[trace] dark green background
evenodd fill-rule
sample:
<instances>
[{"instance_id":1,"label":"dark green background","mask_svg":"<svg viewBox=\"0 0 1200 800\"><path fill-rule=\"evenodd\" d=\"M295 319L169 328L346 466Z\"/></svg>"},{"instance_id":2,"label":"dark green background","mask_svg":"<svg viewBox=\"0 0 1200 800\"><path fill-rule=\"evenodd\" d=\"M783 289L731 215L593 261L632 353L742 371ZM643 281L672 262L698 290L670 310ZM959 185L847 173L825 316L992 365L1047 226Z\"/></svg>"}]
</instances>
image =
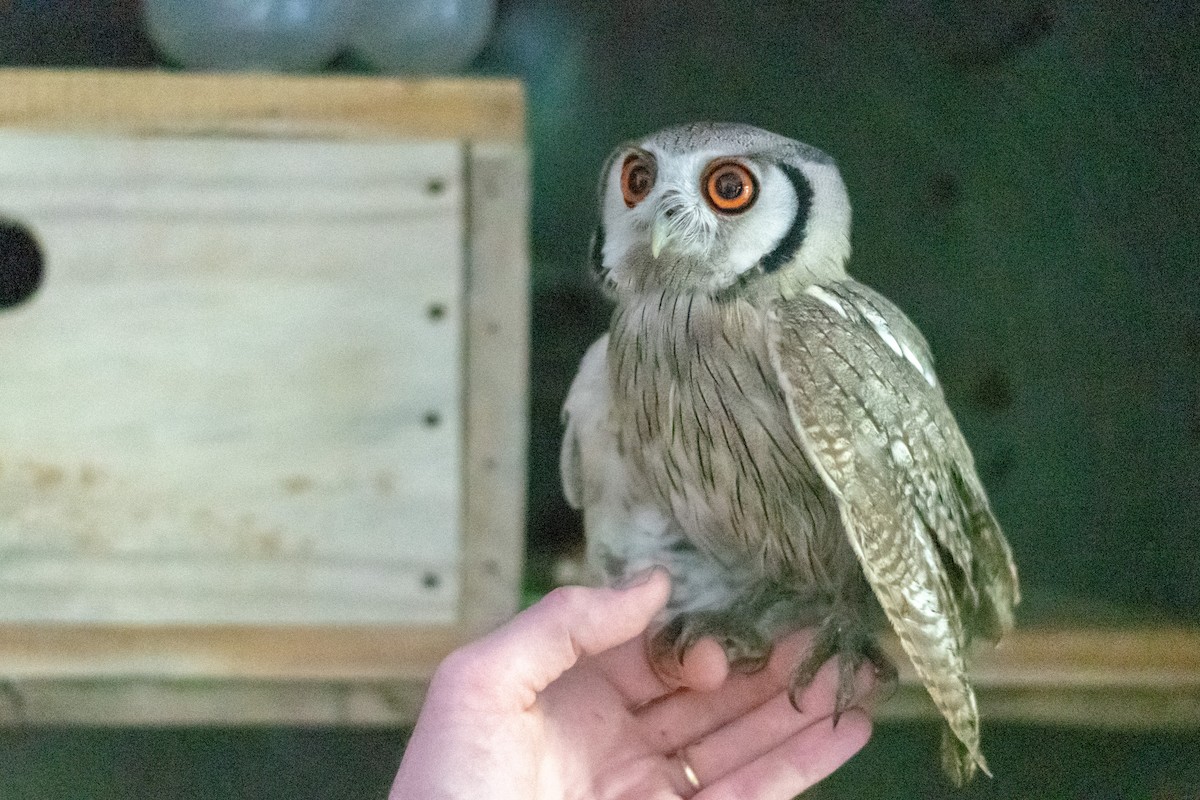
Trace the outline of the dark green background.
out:
<instances>
[{"instance_id":1,"label":"dark green background","mask_svg":"<svg viewBox=\"0 0 1200 800\"><path fill-rule=\"evenodd\" d=\"M557 561L580 546L579 519L564 506L557 485L558 412L579 356L606 324L607 311L584 276L583 256L592 225L596 172L613 144L672 123L701 119L747 121L818 145L839 160L855 209L853 274L895 299L927 334L948 393L1018 557L1027 591L1023 620L1200 619L1200 157L1200 10L1195 3L1051 2L638 2L502 0L496 35L471 72L520 76L528 84L534 171L533 364L528 573L532 587L547 586ZM402 731L198 730L177 731L9 731L0 733L0 798L336 798L381 797L402 746ZM985 741L997 778L955 796L936 774L933 724L882 725L868 749L813 796L1015 798L1200 798L1200 733L1105 733L992 724ZM135 2L28 0L0 19L0 63L139 67L159 63L138 22ZM350 57L332 68L361 69Z\"/></svg>"},{"instance_id":2,"label":"dark green background","mask_svg":"<svg viewBox=\"0 0 1200 800\"><path fill-rule=\"evenodd\" d=\"M1123 10L1124 4L996 4L1005 11L950 11L976 5L905 3L721 3L642 4L655 11L604 11L608 4L521 3L489 59L530 79L535 170L534 436L531 463L531 533L536 555L575 532L557 497L555 467L560 399L585 343L605 325L605 314L588 292L581 259L593 221L592 200L598 167L613 143L675 122L709 118L748 121L819 146L838 159L855 209L853 273L900 303L928 336L952 406L968 437L1035 604L1062 593L1200 619L1200 265L1198 170L1200 35L1197 12L1160 4L1153 10Z\"/></svg>"}]
</instances>

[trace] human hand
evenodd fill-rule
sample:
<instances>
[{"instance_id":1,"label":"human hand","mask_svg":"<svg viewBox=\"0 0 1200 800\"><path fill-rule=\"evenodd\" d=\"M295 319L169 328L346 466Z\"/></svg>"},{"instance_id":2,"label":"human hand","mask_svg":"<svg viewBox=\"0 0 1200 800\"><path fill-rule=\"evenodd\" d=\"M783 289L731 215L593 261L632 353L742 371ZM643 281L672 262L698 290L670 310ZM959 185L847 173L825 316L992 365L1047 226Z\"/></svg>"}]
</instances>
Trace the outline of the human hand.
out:
<instances>
[{"instance_id":1,"label":"human hand","mask_svg":"<svg viewBox=\"0 0 1200 800\"><path fill-rule=\"evenodd\" d=\"M494 633L453 653L438 668L393 785L389 800L656 800L749 798L789 800L838 768L867 743L871 722L860 709L844 713L835 728L831 718L837 679L834 663L826 664L799 698L800 713L790 704L786 689L791 672L812 638L805 632L779 642L767 667L754 675L730 675L720 648L711 640L699 642L685 661L681 688L666 686L647 660L641 634L668 600L669 578L657 569L637 584L621 589L564 588L556 590ZM869 670L860 672L860 696L871 688Z\"/></svg>"}]
</instances>

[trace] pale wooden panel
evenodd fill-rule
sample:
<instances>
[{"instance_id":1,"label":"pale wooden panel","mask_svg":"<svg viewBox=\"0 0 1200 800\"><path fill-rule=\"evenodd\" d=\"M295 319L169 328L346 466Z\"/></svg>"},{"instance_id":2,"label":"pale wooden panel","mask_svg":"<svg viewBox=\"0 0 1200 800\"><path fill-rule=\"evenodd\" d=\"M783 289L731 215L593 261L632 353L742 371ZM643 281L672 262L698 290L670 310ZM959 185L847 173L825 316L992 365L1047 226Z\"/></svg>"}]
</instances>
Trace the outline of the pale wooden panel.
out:
<instances>
[{"instance_id":1,"label":"pale wooden panel","mask_svg":"<svg viewBox=\"0 0 1200 800\"><path fill-rule=\"evenodd\" d=\"M127 341L102 353L120 365L164 370L195 407L218 408L227 424L198 437L203 414L174 414L170 426L148 435L143 406L103 403L113 389L138 397L138 385L85 369L85 395L123 424L105 429L84 425L62 440L133 441L121 468L169 482L149 467L168 448L178 461L209 470L217 453L235 443L257 485L216 478L223 502L192 510L67 445L16 458L0 440L0 497L9 478L54 511L32 521L92 516L110 522L97 542L83 530L66 554L87 553L87 570L67 578L80 561L54 562L63 551L28 553L26 580L35 568L73 585L130 576L145 600L152 590L173 591L159 567L120 535L129 522L138 541L166 519L190 518L193 539L165 538L174 549L165 560L199 583L223 574L209 598L225 595L229 604L274 603L377 606L419 587L421 595L397 625L352 626L308 614L229 625L197 602L190 623L0 622L0 721L31 723L175 724L181 722L401 723L414 718L424 682L446 652L513 611L518 597L522 523L527 307L527 162L522 148L524 95L516 81L396 81L380 79L12 70L0 72L0 127L62 135L35 168L43 183L25 181L21 195L57 232L37 231L56 261L75 265L69 282L53 270L34 305L0 315L0 343L11 319L36 319L51 290L71 293L77 328L107 320ZM324 415L382 390L372 348L334 346L376 338L422 318L455 336L460 382L429 434L458 436L458 486L446 512L430 514L421 558L400 559L386 520L370 516L380 497L401 504L424 492L420 480L442 484L438 463L415 475L360 460L380 434L419 408L368 404L369 418ZM275 357L270 371L235 382L195 384L193 359L209 370L250 340ZM483 147L485 168L475 169L475 154L445 171L436 153L388 169L396 139L459 140L435 147ZM236 414L266 409L275 426L288 428L293 456L281 478L277 449L250 446L258 431L236 424ZM290 506L319 532L305 539L280 538L268 515L242 512L238 504L254 497ZM90 351L85 336L57 330L57 358L42 363L47 375L74 372ZM405 226L425 212L436 225L451 205L460 228L434 248ZM71 150L70 140L81 133L133 135L98 159ZM319 353L324 395L308 404L293 389L306 372L302 353ZM441 380L426 361L405 376L407 396L435 397ZM337 541L344 513L379 536L360 547ZM296 321L295 307L325 310L291 331L255 324L266 305L271 319ZM175 344L166 356L141 340L169 340L205 327L211 346ZM138 148L155 139L174 171L146 169ZM337 141L382 144L372 155L345 165ZM121 322L84 308L97 298L128 311ZM18 165L38 160L39 148L7 141ZM187 282L139 265L188 265ZM415 281L397 276L413 258L423 259L427 273ZM369 283L403 320L384 319ZM299 159L268 145L311 145ZM243 179L212 180L213 161ZM391 443L417 452L429 435ZM147 315L146 307L173 306L176 317ZM119 219L129 238L112 237L109 218ZM437 553L458 554L444 571ZM0 173L0 184L15 185L12 173ZM362 256L348 270L344 252ZM338 293L348 274L354 291ZM58 392L40 397L53 409ZM422 349L433 361L437 341ZM193 258L201 239L206 260Z\"/></svg>"},{"instance_id":2,"label":"pale wooden panel","mask_svg":"<svg viewBox=\"0 0 1200 800\"><path fill-rule=\"evenodd\" d=\"M44 212L88 218L130 214L146 217L221 218L227 222L293 217L299 219L393 219L398 212L417 217L458 207L461 190L456 142L341 142L257 140L241 138L174 138L13 132L0 130L0 175L13 191L19 184L22 208L36 214Z\"/></svg>"},{"instance_id":3,"label":"pale wooden panel","mask_svg":"<svg viewBox=\"0 0 1200 800\"><path fill-rule=\"evenodd\" d=\"M462 620L473 631L489 629L516 612L523 559L529 345L529 299L528 214L528 156L521 146L501 143L474 143L468 151L471 233L469 245L466 301L467 315L466 496Z\"/></svg>"},{"instance_id":4,"label":"pale wooden panel","mask_svg":"<svg viewBox=\"0 0 1200 800\"><path fill-rule=\"evenodd\" d=\"M312 77L221 73L217 74L80 70L63 71L0 69L0 126L57 130L97 130L154 134L170 133L207 134L248 133L261 136L366 137L503 140L517 142L524 136L524 91L519 81L498 79L394 79L345 76Z\"/></svg>"},{"instance_id":5,"label":"pale wooden panel","mask_svg":"<svg viewBox=\"0 0 1200 800\"><path fill-rule=\"evenodd\" d=\"M457 616L460 588L463 214L462 149L457 143L347 143L7 134L0 135L0 214L28 225L43 245L47 260L45 284L30 303L0 316L0 604L0 619L22 621L171 622L452 622Z\"/></svg>"}]
</instances>

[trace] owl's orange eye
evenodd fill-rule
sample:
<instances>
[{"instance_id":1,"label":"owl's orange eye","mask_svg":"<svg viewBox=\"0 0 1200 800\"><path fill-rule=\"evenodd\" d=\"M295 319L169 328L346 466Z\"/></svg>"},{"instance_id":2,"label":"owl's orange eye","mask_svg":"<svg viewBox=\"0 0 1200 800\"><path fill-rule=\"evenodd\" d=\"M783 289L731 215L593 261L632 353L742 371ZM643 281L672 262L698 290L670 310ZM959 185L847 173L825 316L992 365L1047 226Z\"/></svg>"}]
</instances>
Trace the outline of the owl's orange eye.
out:
<instances>
[{"instance_id":1,"label":"owl's orange eye","mask_svg":"<svg viewBox=\"0 0 1200 800\"><path fill-rule=\"evenodd\" d=\"M652 160L636 153L628 156L623 163L621 178L621 187L624 201L628 208L632 208L646 197L653 187L655 179L655 166Z\"/></svg>"},{"instance_id":2,"label":"owl's orange eye","mask_svg":"<svg viewBox=\"0 0 1200 800\"><path fill-rule=\"evenodd\" d=\"M737 213L747 210L753 203L757 195L757 185L753 175L748 168L737 162L723 161L711 165L705 172L702 183L706 199L715 210L726 213Z\"/></svg>"}]
</instances>

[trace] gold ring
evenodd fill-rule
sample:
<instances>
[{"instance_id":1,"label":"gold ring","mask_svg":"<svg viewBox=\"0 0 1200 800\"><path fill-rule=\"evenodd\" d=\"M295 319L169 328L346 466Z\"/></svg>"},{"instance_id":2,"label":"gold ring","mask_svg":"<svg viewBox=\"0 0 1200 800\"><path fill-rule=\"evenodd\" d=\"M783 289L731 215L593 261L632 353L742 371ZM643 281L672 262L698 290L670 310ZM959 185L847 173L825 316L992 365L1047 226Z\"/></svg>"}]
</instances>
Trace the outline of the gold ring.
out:
<instances>
[{"instance_id":1,"label":"gold ring","mask_svg":"<svg viewBox=\"0 0 1200 800\"><path fill-rule=\"evenodd\" d=\"M701 783L694 769L684 756L684 750L680 750L676 752L675 757L682 768L685 779L692 789L698 792L701 788Z\"/></svg>"}]
</instances>

